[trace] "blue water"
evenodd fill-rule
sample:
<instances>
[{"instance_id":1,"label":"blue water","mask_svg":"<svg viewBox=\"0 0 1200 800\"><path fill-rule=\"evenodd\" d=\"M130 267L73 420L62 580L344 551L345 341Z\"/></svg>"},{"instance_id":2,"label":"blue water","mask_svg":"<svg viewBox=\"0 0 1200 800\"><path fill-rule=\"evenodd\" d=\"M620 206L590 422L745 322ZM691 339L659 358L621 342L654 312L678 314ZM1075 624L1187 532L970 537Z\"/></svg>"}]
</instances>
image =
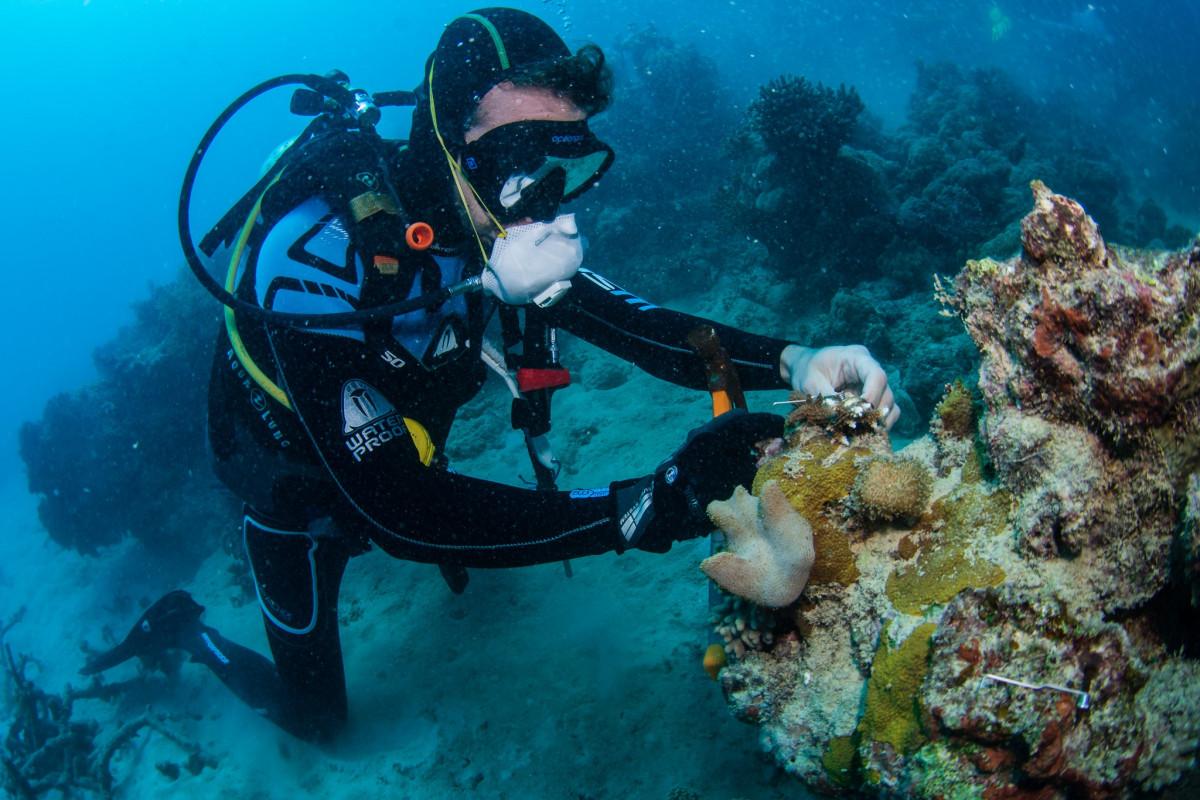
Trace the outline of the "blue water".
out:
<instances>
[{"instance_id":1,"label":"blue water","mask_svg":"<svg viewBox=\"0 0 1200 800\"><path fill-rule=\"evenodd\" d=\"M173 280L182 263L175 224L180 179L193 146L224 105L253 83L281 73L342 69L371 90L413 87L444 23L471 5L353 0L254 0L6 0L0 7L0 94L7 106L0 129L0 182L8 300L0 325L8 389L0 400L0 487L20 487L24 471L16 452L16 432L21 422L37 418L48 398L94 379L91 352L131 319L129 303L145 297L148 285ZM1200 206L1200 1L1096 3L1014 0L1000 2L739 0L549 1L513 3L546 17L574 47L591 40L609 49L631 32L652 25L678 42L693 44L716 62L734 115L744 112L764 82L784 72L857 88L869 111L889 131L903 123L918 61L1001 67L1035 101L1032 107L999 110L1031 121L1068 96L1078 109L1077 133L1120 153L1134 195L1154 198L1174 220L1198 230ZM271 148L296 129L277 97L254 109L229 132L197 189L195 220L198 229L238 195ZM664 141L696 120L664 117L659 126ZM664 175L661 185L668 193L679 176Z\"/></svg>"},{"instance_id":2,"label":"blue water","mask_svg":"<svg viewBox=\"0 0 1200 800\"><path fill-rule=\"evenodd\" d=\"M460 5L341 0L337 3L113 0L7 0L0 11L0 82L8 107L0 137L5 190L2 199L10 298L1 333L9 373L20 377L0 405L0 462L6 476L15 471L13 423L35 416L49 395L90 378L90 352L128 318L127 306L149 283L167 280L181 261L173 228L178 183L191 148L222 105L250 84L277 73L340 67L368 87L412 87L441 27ZM1093 108L1097 135L1122 137L1137 173L1189 213L1197 207L1197 178L1196 151L1175 154L1167 133L1173 114L1197 114L1200 5L1192 1L1095 4L1057 0L996 4L1013 23L1006 36L993 41L987 2L795 2L791 0L579 3L565 1L516 3L556 22L570 41L610 43L634 27L650 22L680 41L697 43L719 63L726 80L749 99L758 83L784 71L857 87L870 109L892 123L902 118L916 60L1002 65L1035 93L1065 88Z\"/></svg>"}]
</instances>

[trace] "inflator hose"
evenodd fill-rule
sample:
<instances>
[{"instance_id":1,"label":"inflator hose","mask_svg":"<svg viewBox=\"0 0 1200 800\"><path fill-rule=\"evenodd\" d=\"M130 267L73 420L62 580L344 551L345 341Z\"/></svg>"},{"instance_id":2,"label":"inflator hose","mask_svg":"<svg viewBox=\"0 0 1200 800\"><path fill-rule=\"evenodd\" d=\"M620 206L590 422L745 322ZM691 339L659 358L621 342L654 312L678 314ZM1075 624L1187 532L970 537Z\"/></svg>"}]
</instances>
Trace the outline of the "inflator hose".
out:
<instances>
[{"instance_id":1,"label":"inflator hose","mask_svg":"<svg viewBox=\"0 0 1200 800\"><path fill-rule=\"evenodd\" d=\"M377 138L372 122L355 114L358 103L355 93L333 80L314 74L286 74L263 82L249 89L231 103L212 123L198 144L186 170L181 188L178 211L178 229L181 246L189 268L206 291L225 306L250 319L298 327L347 327L396 316L440 305L455 295L478 288L478 279L473 279L415 298L396 303L348 312L321 314L274 311L240 299L220 284L208 271L196 249L190 227L190 206L195 181L203 160L216 137L233 116L249 103L266 92L288 85L302 85L333 100L348 113L355 116L366 135ZM250 194L257 198L286 166L286 158L281 157L260 179ZM298 139L291 147L304 144Z\"/></svg>"}]
</instances>

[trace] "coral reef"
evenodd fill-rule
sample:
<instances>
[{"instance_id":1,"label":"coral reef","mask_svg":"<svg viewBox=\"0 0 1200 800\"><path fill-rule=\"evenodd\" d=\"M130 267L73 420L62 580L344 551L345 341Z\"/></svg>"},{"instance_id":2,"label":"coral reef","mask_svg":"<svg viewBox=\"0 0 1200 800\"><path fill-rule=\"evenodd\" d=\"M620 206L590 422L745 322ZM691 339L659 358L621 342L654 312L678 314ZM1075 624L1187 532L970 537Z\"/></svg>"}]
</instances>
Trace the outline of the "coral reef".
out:
<instances>
[{"instance_id":1,"label":"coral reef","mask_svg":"<svg viewBox=\"0 0 1200 800\"><path fill-rule=\"evenodd\" d=\"M162 762L155 766L165 775L177 779L182 768L195 776L207 767L216 769L217 761L172 731L158 717L142 716L126 721L105 736L104 726L95 721L75 718L76 702L87 700L111 701L122 696L128 684L105 684L98 681L83 689L68 687L62 695L52 694L38 687L28 675L31 659L24 655L15 655L6 643L3 650L7 703L14 711L0 750L0 783L11 797L27 800L43 797L91 796L109 798L114 797L115 781L111 763L144 730L156 732L173 743L188 755L183 763ZM19 621L19 617L5 626L4 631Z\"/></svg>"},{"instance_id":2,"label":"coral reef","mask_svg":"<svg viewBox=\"0 0 1200 800\"><path fill-rule=\"evenodd\" d=\"M789 503L777 484L769 482L762 487L760 499L754 498L740 485L728 501L713 501L706 510L714 524L726 535L726 549L704 560L699 567L726 591L765 607L778 608L789 604L798 598L807 583L814 560L812 528Z\"/></svg>"},{"instance_id":3,"label":"coral reef","mask_svg":"<svg viewBox=\"0 0 1200 800\"><path fill-rule=\"evenodd\" d=\"M860 118L866 108L854 88L833 89L795 76L783 76L764 85L748 112L746 128L729 144L733 156L744 168L718 192L718 204L736 226L765 243L778 273L811 291L816 286L837 286L878 258L891 238L892 202L885 185L888 166L874 153L859 146L871 125ZM807 264L801 281L794 267L799 260Z\"/></svg>"},{"instance_id":4,"label":"coral reef","mask_svg":"<svg viewBox=\"0 0 1200 800\"><path fill-rule=\"evenodd\" d=\"M1132 797L1170 787L1196 767L1200 722L1189 710L1200 704L1198 522L1200 503L1200 244L1175 255L1110 247L1080 205L1034 182L1034 209L1021 223L1022 253L1006 261L974 260L937 292L951 314L961 319L982 355L977 394L966 381L949 384L933 415L930 433L893 455L885 433L872 426L839 427L839 417L802 402L790 418L785 446L761 465L754 489L773 481L812 526L817 554L810 582L797 602L771 612L770 640L733 649L718 678L735 717L760 726L762 742L779 765L814 789L841 795L1013 798ZM869 496L907 497L904 514L863 511ZM726 630L753 613L742 605L721 619Z\"/></svg>"},{"instance_id":5,"label":"coral reef","mask_svg":"<svg viewBox=\"0 0 1200 800\"><path fill-rule=\"evenodd\" d=\"M1200 248L1172 257L1110 249L1082 207L1034 182L1035 210L1022 221L1024 255L1010 262L971 261L959 275L949 300L984 354L979 384L987 409L986 443L999 480L1019 504L1013 519L1022 550L1043 557L1061 555L1063 568L1086 584L1087 598L1105 612L1142 605L1164 586L1181 493L1197 461L1197 365L1200 324L1194 312L1200 290Z\"/></svg>"},{"instance_id":6,"label":"coral reef","mask_svg":"<svg viewBox=\"0 0 1200 800\"><path fill-rule=\"evenodd\" d=\"M791 278L802 264L804 289L849 287L861 281L888 277L911 289L924 289L931 274L954 271L970 255L1008 256L1019 248L1019 233L1014 224L1024 209L1024 185L1038 176L1079 198L1112 236L1134 245L1182 245L1188 236L1153 199L1137 195L1119 157L1080 133L1088 123L1088 113L1066 93L1038 102L999 69L964 69L952 63L918 63L906 123L896 133L883 133L852 89L832 89L787 75L763 85L734 148L742 168L719 195L733 217L768 245L776 270Z\"/></svg>"},{"instance_id":7,"label":"coral reef","mask_svg":"<svg viewBox=\"0 0 1200 800\"><path fill-rule=\"evenodd\" d=\"M50 536L61 545L89 555L129 534L165 560L182 563L219 547L220 533L236 515L236 504L213 482L205 443L206 391L219 310L187 274L181 274L174 282L153 289L149 297L134 306L135 321L94 354L99 379L92 385L50 399L39 421L25 424L20 431L20 453L26 465L30 492L41 496L38 515Z\"/></svg>"},{"instance_id":8,"label":"coral reef","mask_svg":"<svg viewBox=\"0 0 1200 800\"><path fill-rule=\"evenodd\" d=\"M812 171L823 169L836 157L840 148L848 143L865 106L854 89L841 86L836 91L819 83L814 84L802 77L786 75L772 80L760 88L759 95L749 108L751 128L760 135L767 150L777 156L781 168L797 176L811 176Z\"/></svg>"}]
</instances>

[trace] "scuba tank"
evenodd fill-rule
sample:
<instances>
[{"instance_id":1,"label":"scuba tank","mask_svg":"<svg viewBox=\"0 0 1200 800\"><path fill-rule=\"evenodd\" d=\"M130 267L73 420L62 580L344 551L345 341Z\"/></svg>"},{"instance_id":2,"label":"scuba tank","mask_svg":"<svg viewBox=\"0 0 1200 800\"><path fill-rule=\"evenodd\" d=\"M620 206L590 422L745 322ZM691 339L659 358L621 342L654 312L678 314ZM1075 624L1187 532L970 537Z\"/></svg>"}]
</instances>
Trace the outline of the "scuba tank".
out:
<instances>
[{"instance_id":1,"label":"scuba tank","mask_svg":"<svg viewBox=\"0 0 1200 800\"><path fill-rule=\"evenodd\" d=\"M249 103L271 90L287 86L300 86L292 94L290 109L293 114L315 117L268 165L261 177L222 217L201 240L199 249L210 258L222 245L228 246L246 234L265 204L269 207L272 194L294 180L300 190L312 195L311 175L304 175L300 164L320 162L323 155L335 154L342 159L354 159L375 166L382 185L371 186L321 186L349 204L357 217L383 211L402 218L396 222L404 226L406 244L413 250L424 250L433 243L433 231L427 223L404 220L404 210L387 176L388 151L399 143L385 141L374 128L380 119L380 106L414 106L418 100L413 92L393 91L372 95L361 89L351 89L347 75L336 71L327 76L308 74L287 74L259 83L234 100L212 123L197 146L187 168L180 191L177 222L180 241L188 266L203 287L229 310L251 320L302 327L349 327L436 307L454 296L481 288L477 276L414 298L341 313L294 313L273 311L237 297L231 275L222 286L209 272L196 247L191 229L190 208L196 178L210 147L230 120ZM371 207L353 208L353 202L363 197Z\"/></svg>"}]
</instances>

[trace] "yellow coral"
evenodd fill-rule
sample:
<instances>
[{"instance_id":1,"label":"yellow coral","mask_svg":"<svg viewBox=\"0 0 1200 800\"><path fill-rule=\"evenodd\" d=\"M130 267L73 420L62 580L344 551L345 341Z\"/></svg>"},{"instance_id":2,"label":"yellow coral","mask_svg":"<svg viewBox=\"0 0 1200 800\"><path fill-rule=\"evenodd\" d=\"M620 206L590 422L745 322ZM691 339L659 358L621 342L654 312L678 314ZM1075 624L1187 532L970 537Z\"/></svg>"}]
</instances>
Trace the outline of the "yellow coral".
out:
<instances>
[{"instance_id":1,"label":"yellow coral","mask_svg":"<svg viewBox=\"0 0 1200 800\"><path fill-rule=\"evenodd\" d=\"M857 747L856 736L840 736L832 738L829 742L828 748L822 757L822 764L832 781L837 785L848 786L852 784L854 772L856 765Z\"/></svg>"},{"instance_id":2,"label":"yellow coral","mask_svg":"<svg viewBox=\"0 0 1200 800\"><path fill-rule=\"evenodd\" d=\"M852 507L862 516L870 520L916 519L921 515L932 493L933 478L923 464L913 459L873 458L859 474L852 491Z\"/></svg>"},{"instance_id":3,"label":"yellow coral","mask_svg":"<svg viewBox=\"0 0 1200 800\"><path fill-rule=\"evenodd\" d=\"M897 610L907 614L920 615L932 604L947 602L964 589L997 586L1005 580L1005 573L998 565L966 555L967 543L976 530L983 529L996 534L1005 528L1010 497L1001 491L988 495L977 492L961 491L934 504L931 515L943 524L939 532L929 532L914 565L898 567L887 579L886 594Z\"/></svg>"},{"instance_id":4,"label":"yellow coral","mask_svg":"<svg viewBox=\"0 0 1200 800\"><path fill-rule=\"evenodd\" d=\"M936 407L936 412L941 423L942 431L955 437L964 438L974 435L976 424L974 401L971 392L962 380L957 380L947 388L945 394Z\"/></svg>"},{"instance_id":5,"label":"yellow coral","mask_svg":"<svg viewBox=\"0 0 1200 800\"><path fill-rule=\"evenodd\" d=\"M864 741L890 744L897 754L908 754L917 750L926 740L921 724L917 698L928 668L928 658L931 639L937 626L933 622L920 625L898 647L890 648L888 630L884 630L873 662L871 674L867 684L866 707L857 729Z\"/></svg>"},{"instance_id":6,"label":"yellow coral","mask_svg":"<svg viewBox=\"0 0 1200 800\"><path fill-rule=\"evenodd\" d=\"M837 582L847 586L857 580L858 572L848 535L826 517L829 507L844 500L850 493L859 471L854 459L871 454L866 448L839 446L821 437L810 440L798 450L773 459L759 469L754 481L753 492L758 495L767 481L776 480L792 505L811 525L816 556L809 580L810 586Z\"/></svg>"}]
</instances>

